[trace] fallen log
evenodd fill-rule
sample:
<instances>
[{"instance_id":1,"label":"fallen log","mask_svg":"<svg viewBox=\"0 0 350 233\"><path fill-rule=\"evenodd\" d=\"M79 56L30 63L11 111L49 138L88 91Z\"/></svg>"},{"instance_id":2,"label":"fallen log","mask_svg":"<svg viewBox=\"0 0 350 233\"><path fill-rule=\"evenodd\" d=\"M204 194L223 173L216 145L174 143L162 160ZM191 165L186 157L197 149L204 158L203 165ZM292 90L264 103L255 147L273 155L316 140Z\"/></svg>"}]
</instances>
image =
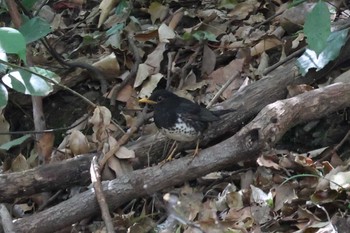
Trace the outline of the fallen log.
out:
<instances>
[{"instance_id":1,"label":"fallen log","mask_svg":"<svg viewBox=\"0 0 350 233\"><path fill-rule=\"evenodd\" d=\"M37 167L36 168L20 172L16 172L5 174L0 174L0 202L10 202L19 197L25 197L37 193L50 191L68 188L74 185L87 185L90 181L90 176L89 169L92 158L95 154L90 154L86 155L81 155L71 159L60 162Z\"/></svg>"}]
</instances>

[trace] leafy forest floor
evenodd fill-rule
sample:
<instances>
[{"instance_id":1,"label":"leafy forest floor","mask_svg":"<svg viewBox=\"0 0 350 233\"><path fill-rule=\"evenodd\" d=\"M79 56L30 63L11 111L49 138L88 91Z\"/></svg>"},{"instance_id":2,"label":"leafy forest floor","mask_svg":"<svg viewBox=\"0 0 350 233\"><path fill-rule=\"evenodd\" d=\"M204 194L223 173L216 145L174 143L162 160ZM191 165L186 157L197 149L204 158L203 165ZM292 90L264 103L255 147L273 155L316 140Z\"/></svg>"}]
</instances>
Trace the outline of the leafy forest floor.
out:
<instances>
[{"instance_id":1,"label":"leafy forest floor","mask_svg":"<svg viewBox=\"0 0 350 233\"><path fill-rule=\"evenodd\" d=\"M292 5L293 1L227 1L181 1L110 0L112 1L35 1L32 7L18 5L18 11L27 17L39 17L50 25L50 33L27 46L27 59L34 65L52 71L60 76L60 86L54 86L53 91L43 98L44 120L47 131L34 133L36 109L30 96L10 89L8 103L2 116L1 133L25 131L20 135L1 135L1 144L24 135L32 135L6 149L1 146L0 203L1 232L150 232L227 232L237 233L254 232L348 232L350 227L348 211L350 207L349 130L350 85L349 80L350 44L348 40L349 12L343 0L327 4L331 32L337 32L335 45L330 39L326 49L314 60L307 60L309 48L316 46L309 33L318 33L320 37L327 22L311 13L317 1ZM159 133L152 120L152 112L137 101L148 96L156 89L166 89L211 109L235 109L211 124L201 139L200 152L194 159L192 154L195 143L180 143L175 158L163 164L172 143ZM11 11L2 10L0 24L13 28ZM305 22L309 16L314 23L309 30ZM335 52L330 59L329 50ZM106 200L108 208L103 209Z\"/></svg>"}]
</instances>

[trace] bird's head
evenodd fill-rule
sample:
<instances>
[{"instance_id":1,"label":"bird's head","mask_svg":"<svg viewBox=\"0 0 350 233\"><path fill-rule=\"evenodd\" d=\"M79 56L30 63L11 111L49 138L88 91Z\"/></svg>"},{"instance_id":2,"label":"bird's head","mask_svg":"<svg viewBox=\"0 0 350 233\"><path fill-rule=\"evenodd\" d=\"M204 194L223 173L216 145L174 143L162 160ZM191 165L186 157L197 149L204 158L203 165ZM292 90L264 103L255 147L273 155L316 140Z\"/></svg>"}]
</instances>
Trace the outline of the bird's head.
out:
<instances>
[{"instance_id":1,"label":"bird's head","mask_svg":"<svg viewBox=\"0 0 350 233\"><path fill-rule=\"evenodd\" d=\"M167 99L177 97L176 95L166 90L157 90L152 93L152 95L148 98L143 98L139 100L139 103L143 103L154 104L152 105L157 104L166 100Z\"/></svg>"}]
</instances>

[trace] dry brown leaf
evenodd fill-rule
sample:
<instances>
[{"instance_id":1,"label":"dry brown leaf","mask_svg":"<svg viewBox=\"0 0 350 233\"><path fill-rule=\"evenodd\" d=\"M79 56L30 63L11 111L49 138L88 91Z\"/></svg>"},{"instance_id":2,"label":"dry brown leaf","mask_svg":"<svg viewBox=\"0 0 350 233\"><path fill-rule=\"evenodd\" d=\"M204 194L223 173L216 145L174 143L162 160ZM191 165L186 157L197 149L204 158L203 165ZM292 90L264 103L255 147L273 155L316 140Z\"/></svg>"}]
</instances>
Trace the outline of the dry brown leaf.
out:
<instances>
[{"instance_id":1,"label":"dry brown leaf","mask_svg":"<svg viewBox=\"0 0 350 233\"><path fill-rule=\"evenodd\" d=\"M113 170L115 174L116 177L118 177L131 172L133 171L132 166L127 160L121 160L115 157L112 157L108 159L107 163L109 168Z\"/></svg>"},{"instance_id":2,"label":"dry brown leaf","mask_svg":"<svg viewBox=\"0 0 350 233\"><path fill-rule=\"evenodd\" d=\"M144 42L151 40L158 37L158 30L153 28L150 28L149 30L136 33L135 34L134 38L139 41Z\"/></svg>"},{"instance_id":3,"label":"dry brown leaf","mask_svg":"<svg viewBox=\"0 0 350 233\"><path fill-rule=\"evenodd\" d=\"M133 150L129 150L129 149L123 146L115 153L115 156L120 159L128 159L135 158L135 152Z\"/></svg>"},{"instance_id":4,"label":"dry brown leaf","mask_svg":"<svg viewBox=\"0 0 350 233\"><path fill-rule=\"evenodd\" d=\"M217 9L198 9L197 16L197 17L205 19L206 18L210 17L215 14L217 16L222 19L226 19L228 18L225 12L221 11Z\"/></svg>"},{"instance_id":5,"label":"dry brown leaf","mask_svg":"<svg viewBox=\"0 0 350 233\"><path fill-rule=\"evenodd\" d=\"M256 13L256 14L250 16L249 19L244 21L245 24L253 25L259 23L261 23L265 21L265 17L264 14L260 13Z\"/></svg>"},{"instance_id":6,"label":"dry brown leaf","mask_svg":"<svg viewBox=\"0 0 350 233\"><path fill-rule=\"evenodd\" d=\"M305 37L304 33L300 32L299 32L297 37L292 41L292 44L291 49L295 49L299 47L302 41L304 41Z\"/></svg>"},{"instance_id":7,"label":"dry brown leaf","mask_svg":"<svg viewBox=\"0 0 350 233\"><path fill-rule=\"evenodd\" d=\"M163 54L165 51L166 47L166 43L162 42L160 42L152 53L148 55L147 59L146 59L145 63L154 68L155 73L158 73L160 69L160 64L163 59Z\"/></svg>"},{"instance_id":8,"label":"dry brown leaf","mask_svg":"<svg viewBox=\"0 0 350 233\"><path fill-rule=\"evenodd\" d=\"M20 154L12 161L11 166L11 170L14 172L19 172L24 171L30 168L29 167L29 166L25 157L21 154Z\"/></svg>"},{"instance_id":9,"label":"dry brown leaf","mask_svg":"<svg viewBox=\"0 0 350 233\"><path fill-rule=\"evenodd\" d=\"M154 24L157 19L160 19L161 23L167 15L169 10L168 7L161 4L157 2L152 2L149 7L148 10L149 15L150 13L152 23Z\"/></svg>"},{"instance_id":10,"label":"dry brown leaf","mask_svg":"<svg viewBox=\"0 0 350 233\"><path fill-rule=\"evenodd\" d=\"M246 207L239 210L230 209L228 213L229 214L226 214L224 219L230 221L238 222L242 221L246 221L244 220L252 218L252 214L250 208L251 207Z\"/></svg>"},{"instance_id":11,"label":"dry brown leaf","mask_svg":"<svg viewBox=\"0 0 350 233\"><path fill-rule=\"evenodd\" d=\"M215 93L235 74L242 71L244 63L244 59L236 59L232 61L229 64L224 67L221 67L211 73L208 77L208 83L209 85L207 91ZM242 83L244 81L239 77L237 77L226 89L223 93L222 95L224 98L228 98L233 95L233 91L238 89Z\"/></svg>"},{"instance_id":12,"label":"dry brown leaf","mask_svg":"<svg viewBox=\"0 0 350 233\"><path fill-rule=\"evenodd\" d=\"M101 11L100 18L99 16L98 28L100 28L107 18L110 12L119 2L119 0L102 0L102 2L100 4L99 8Z\"/></svg>"},{"instance_id":13,"label":"dry brown leaf","mask_svg":"<svg viewBox=\"0 0 350 233\"><path fill-rule=\"evenodd\" d=\"M162 23L158 30L159 37L159 41L162 42L168 43L169 41L170 40L175 38L175 33L173 29L169 27L164 23Z\"/></svg>"},{"instance_id":14,"label":"dry brown leaf","mask_svg":"<svg viewBox=\"0 0 350 233\"><path fill-rule=\"evenodd\" d=\"M139 96L140 98L149 97L153 91L157 86L159 82L163 77L163 74L159 73L156 74L152 75L151 75L149 79L144 83L142 88L139 94Z\"/></svg>"},{"instance_id":15,"label":"dry brown leaf","mask_svg":"<svg viewBox=\"0 0 350 233\"><path fill-rule=\"evenodd\" d=\"M97 142L101 145L107 139L108 135L107 131L106 130L108 127L110 123L111 119L111 113L108 108L107 108L103 106L97 106L94 111L93 116L89 119L89 123L93 124L93 128L92 126L93 131L92 140L93 142Z\"/></svg>"},{"instance_id":16,"label":"dry brown leaf","mask_svg":"<svg viewBox=\"0 0 350 233\"><path fill-rule=\"evenodd\" d=\"M183 83L183 88L180 89L184 89L191 90L186 88L189 87L190 87L194 85L194 87L197 83L197 79L195 74L192 69L191 69L189 73L187 75ZM196 87L195 89L191 89L193 90L197 89Z\"/></svg>"},{"instance_id":17,"label":"dry brown leaf","mask_svg":"<svg viewBox=\"0 0 350 233\"><path fill-rule=\"evenodd\" d=\"M298 196L296 195L294 187L288 183L285 184L280 186L278 186L275 190L275 194L274 211L278 211L282 209L284 205L292 202L293 200L298 199Z\"/></svg>"},{"instance_id":18,"label":"dry brown leaf","mask_svg":"<svg viewBox=\"0 0 350 233\"><path fill-rule=\"evenodd\" d=\"M262 40L257 44L251 48L251 55L252 57L263 53L263 52L268 51L268 50L279 46L282 45L282 42L277 38L273 36L268 36L268 37Z\"/></svg>"},{"instance_id":19,"label":"dry brown leaf","mask_svg":"<svg viewBox=\"0 0 350 233\"><path fill-rule=\"evenodd\" d=\"M184 13L184 9L180 9L176 11L175 14L172 15L172 18L168 25L170 28L174 30L177 26L183 17Z\"/></svg>"},{"instance_id":20,"label":"dry brown leaf","mask_svg":"<svg viewBox=\"0 0 350 233\"><path fill-rule=\"evenodd\" d=\"M155 69L155 68L150 66L150 65L143 63L139 65L136 76L134 84L134 88L141 86L141 85L150 75L154 73Z\"/></svg>"},{"instance_id":21,"label":"dry brown leaf","mask_svg":"<svg viewBox=\"0 0 350 233\"><path fill-rule=\"evenodd\" d=\"M54 18L51 24L50 25L53 30L54 30L61 29L59 30L66 29L68 27L65 23L64 18L62 16L63 13L58 13L60 14L55 14Z\"/></svg>"},{"instance_id":22,"label":"dry brown leaf","mask_svg":"<svg viewBox=\"0 0 350 233\"><path fill-rule=\"evenodd\" d=\"M252 171L253 170L248 170L248 171L242 174L241 175L241 189L243 190L247 190L249 189L251 184L253 184L254 179L254 175Z\"/></svg>"},{"instance_id":23,"label":"dry brown leaf","mask_svg":"<svg viewBox=\"0 0 350 233\"><path fill-rule=\"evenodd\" d=\"M255 205L251 206L251 210L254 221L257 224L265 224L271 221L272 220L272 216L270 215L271 209L269 206L253 206Z\"/></svg>"},{"instance_id":24,"label":"dry brown leaf","mask_svg":"<svg viewBox=\"0 0 350 233\"><path fill-rule=\"evenodd\" d=\"M202 193L198 192L195 192L192 187L191 187L186 184L181 190L181 195L179 196L180 206L176 209L180 209L182 213L187 217L185 218L191 221L194 220L201 209L201 202L203 197Z\"/></svg>"},{"instance_id":25,"label":"dry brown leaf","mask_svg":"<svg viewBox=\"0 0 350 233\"><path fill-rule=\"evenodd\" d=\"M260 156L257 160L257 164L258 162L259 166L263 166L268 168L272 168L271 167L277 170L280 170L281 169L280 165L279 165L271 160L264 156Z\"/></svg>"},{"instance_id":26,"label":"dry brown leaf","mask_svg":"<svg viewBox=\"0 0 350 233\"><path fill-rule=\"evenodd\" d=\"M271 200L272 202L272 196L271 192L267 194L261 189L257 187L253 186L255 185L250 185L251 191L251 200L252 202L262 206L268 206L268 204Z\"/></svg>"},{"instance_id":27,"label":"dry brown leaf","mask_svg":"<svg viewBox=\"0 0 350 233\"><path fill-rule=\"evenodd\" d=\"M44 133L40 138L36 145L37 145L37 147L36 149L39 155L43 156L45 161L47 162L50 161L51 156L53 148L55 136L53 133Z\"/></svg>"},{"instance_id":28,"label":"dry brown leaf","mask_svg":"<svg viewBox=\"0 0 350 233\"><path fill-rule=\"evenodd\" d=\"M342 171L338 172L329 176L330 184L330 188L333 190L338 190L336 191L345 190L343 189L348 190L350 189L350 171Z\"/></svg>"},{"instance_id":29,"label":"dry brown leaf","mask_svg":"<svg viewBox=\"0 0 350 233\"><path fill-rule=\"evenodd\" d=\"M269 57L268 55L265 51L261 54L260 61L259 65L257 69L254 73L258 76L262 76L264 71L269 65Z\"/></svg>"},{"instance_id":30,"label":"dry brown leaf","mask_svg":"<svg viewBox=\"0 0 350 233\"><path fill-rule=\"evenodd\" d=\"M84 134L77 130L73 130L69 138L69 147L72 152L74 156L87 153L90 149L90 146L88 141L85 135Z\"/></svg>"},{"instance_id":31,"label":"dry brown leaf","mask_svg":"<svg viewBox=\"0 0 350 233\"><path fill-rule=\"evenodd\" d=\"M288 94L288 98L290 98L303 93L310 91L314 89L312 86L304 84L299 84L301 85L291 85L287 86Z\"/></svg>"},{"instance_id":32,"label":"dry brown leaf","mask_svg":"<svg viewBox=\"0 0 350 233\"><path fill-rule=\"evenodd\" d=\"M235 31L235 32L234 36L239 39L244 41L246 43L251 43L250 36L252 32L255 29L251 26L249 25L245 25L240 27ZM246 47L245 45L244 47Z\"/></svg>"},{"instance_id":33,"label":"dry brown leaf","mask_svg":"<svg viewBox=\"0 0 350 233\"><path fill-rule=\"evenodd\" d=\"M209 48L207 44L205 44L203 50L203 59L201 68L201 72L202 76L206 76L212 73L215 67L216 63L216 55L213 51L213 50Z\"/></svg>"},{"instance_id":34,"label":"dry brown leaf","mask_svg":"<svg viewBox=\"0 0 350 233\"><path fill-rule=\"evenodd\" d=\"M71 149L65 149L69 147L68 142L69 144L69 140L70 134L68 135L66 135L57 148L57 150L55 150L52 152L51 159L50 163L51 162L61 161L66 159L70 157L73 157L73 155L70 150Z\"/></svg>"},{"instance_id":35,"label":"dry brown leaf","mask_svg":"<svg viewBox=\"0 0 350 233\"><path fill-rule=\"evenodd\" d=\"M121 146L117 152L115 154L116 157L120 159L126 159L135 158L135 152L126 148L127 147ZM106 142L103 149L103 153L106 154L113 148L117 147L118 146L118 142L117 141L114 137L110 136L108 138L108 145Z\"/></svg>"},{"instance_id":36,"label":"dry brown leaf","mask_svg":"<svg viewBox=\"0 0 350 233\"><path fill-rule=\"evenodd\" d=\"M111 77L112 79L116 79L120 72L120 69L119 64L116 57L114 53L112 53L100 59L92 65L97 68L98 68L104 73L106 77Z\"/></svg>"},{"instance_id":37,"label":"dry brown leaf","mask_svg":"<svg viewBox=\"0 0 350 233\"><path fill-rule=\"evenodd\" d=\"M121 102L128 102L131 97L133 96L134 92L135 92L133 87L129 84L126 84L118 93L116 99ZM111 91L106 95L106 98L110 99L112 98L113 90L119 87L116 84Z\"/></svg>"},{"instance_id":38,"label":"dry brown leaf","mask_svg":"<svg viewBox=\"0 0 350 233\"><path fill-rule=\"evenodd\" d=\"M303 2L303 3L293 7L290 7L284 11L282 15L281 15L277 18L281 26L288 32L292 34L293 33L301 29L305 22L306 15L310 12L316 3L314 2ZM281 6L282 10L286 6Z\"/></svg>"},{"instance_id":39,"label":"dry brown leaf","mask_svg":"<svg viewBox=\"0 0 350 233\"><path fill-rule=\"evenodd\" d=\"M124 118L126 123L125 123L128 128L132 127L133 126L134 126L137 121L137 117L134 116L137 114L133 114L128 112L124 113L126 112L121 112L121 114Z\"/></svg>"},{"instance_id":40,"label":"dry brown leaf","mask_svg":"<svg viewBox=\"0 0 350 233\"><path fill-rule=\"evenodd\" d=\"M235 5L234 9L229 12L227 16L231 18L233 20L240 20L244 19L259 6L260 2L259 4L258 1L254 0L249 0L236 4L238 5Z\"/></svg>"},{"instance_id":41,"label":"dry brown leaf","mask_svg":"<svg viewBox=\"0 0 350 233\"><path fill-rule=\"evenodd\" d=\"M132 171L132 167L130 163L126 160L125 159L133 158L135 157L135 153L123 146L119 148L119 149L115 154L115 156L110 157L107 162L109 168L111 168L114 172L116 177L127 173L131 171ZM108 138L108 142L104 144L102 151L105 155L118 146L118 144L115 138L110 136Z\"/></svg>"},{"instance_id":42,"label":"dry brown leaf","mask_svg":"<svg viewBox=\"0 0 350 233\"><path fill-rule=\"evenodd\" d=\"M158 73L160 69L160 64L163 59L163 54L166 48L166 43L161 43L158 44L158 45L152 53L148 55L147 60L143 63L139 65L138 71L135 79L134 86L135 87L139 87L150 75Z\"/></svg>"}]
</instances>

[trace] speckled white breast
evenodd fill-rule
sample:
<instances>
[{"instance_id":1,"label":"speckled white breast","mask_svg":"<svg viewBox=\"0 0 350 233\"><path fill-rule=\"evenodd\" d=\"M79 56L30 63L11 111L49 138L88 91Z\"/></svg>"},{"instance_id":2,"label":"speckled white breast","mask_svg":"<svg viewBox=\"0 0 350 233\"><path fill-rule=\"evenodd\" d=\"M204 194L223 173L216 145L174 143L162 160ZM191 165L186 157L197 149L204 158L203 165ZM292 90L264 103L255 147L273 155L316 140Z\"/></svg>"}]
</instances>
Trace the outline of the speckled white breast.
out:
<instances>
[{"instance_id":1,"label":"speckled white breast","mask_svg":"<svg viewBox=\"0 0 350 233\"><path fill-rule=\"evenodd\" d=\"M191 127L180 119L179 117L178 120L174 126L175 127L173 127L169 129L162 128L160 129L161 133L168 137L168 138L172 139L176 141L193 141L195 140L199 137L199 133L192 127Z\"/></svg>"}]
</instances>

